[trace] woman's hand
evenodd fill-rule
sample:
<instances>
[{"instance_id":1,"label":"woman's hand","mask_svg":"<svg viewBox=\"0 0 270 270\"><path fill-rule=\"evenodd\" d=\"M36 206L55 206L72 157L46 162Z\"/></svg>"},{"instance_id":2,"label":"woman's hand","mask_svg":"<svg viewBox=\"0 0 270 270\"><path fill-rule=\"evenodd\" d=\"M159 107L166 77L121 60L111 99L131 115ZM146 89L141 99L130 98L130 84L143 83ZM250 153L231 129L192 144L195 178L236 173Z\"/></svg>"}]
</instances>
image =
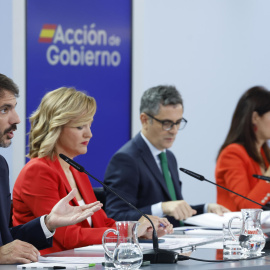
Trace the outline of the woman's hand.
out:
<instances>
[{"instance_id":1,"label":"woman's hand","mask_svg":"<svg viewBox=\"0 0 270 270\"><path fill-rule=\"evenodd\" d=\"M153 223L157 233L157 236L160 237L164 236L165 234L169 234L173 233L173 225L166 219L168 218L161 218L156 216L148 215L147 215L151 220ZM152 239L153 229L151 224L148 219L146 219L143 215L139 220L140 224L138 227L138 237L150 239Z\"/></svg>"}]
</instances>

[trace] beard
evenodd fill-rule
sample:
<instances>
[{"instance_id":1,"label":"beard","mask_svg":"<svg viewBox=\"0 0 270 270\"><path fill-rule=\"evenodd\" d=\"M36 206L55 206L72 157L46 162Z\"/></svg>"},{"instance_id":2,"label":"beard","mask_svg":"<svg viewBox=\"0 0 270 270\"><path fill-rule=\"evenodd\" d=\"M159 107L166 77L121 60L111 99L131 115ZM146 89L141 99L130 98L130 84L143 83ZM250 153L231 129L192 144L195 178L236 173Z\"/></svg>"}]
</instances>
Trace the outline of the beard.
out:
<instances>
[{"instance_id":1,"label":"beard","mask_svg":"<svg viewBox=\"0 0 270 270\"><path fill-rule=\"evenodd\" d=\"M5 148L9 147L11 144L11 140L10 140L6 142L5 141L4 136L8 133L13 130L16 130L17 129L16 124L14 124L11 126L2 133L1 131L0 134L0 147Z\"/></svg>"}]
</instances>

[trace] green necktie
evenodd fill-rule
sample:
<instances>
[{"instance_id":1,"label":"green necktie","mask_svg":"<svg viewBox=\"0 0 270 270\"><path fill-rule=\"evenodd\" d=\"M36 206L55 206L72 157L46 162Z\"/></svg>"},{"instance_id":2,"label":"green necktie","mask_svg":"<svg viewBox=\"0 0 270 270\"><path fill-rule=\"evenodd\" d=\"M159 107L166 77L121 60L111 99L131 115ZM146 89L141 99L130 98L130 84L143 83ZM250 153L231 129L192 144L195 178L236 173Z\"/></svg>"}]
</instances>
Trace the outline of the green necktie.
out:
<instances>
[{"instance_id":1,"label":"green necktie","mask_svg":"<svg viewBox=\"0 0 270 270\"><path fill-rule=\"evenodd\" d=\"M162 152L159 155L159 157L161 162L161 166L166 183L168 189L172 200L176 200L176 197L175 190L171 176L169 171L168 164L167 160L166 153Z\"/></svg>"},{"instance_id":2,"label":"green necktie","mask_svg":"<svg viewBox=\"0 0 270 270\"><path fill-rule=\"evenodd\" d=\"M174 186L169 170L168 166L167 157L165 152L161 152L158 156L159 156L161 162L161 166L166 183L168 189L172 200L177 200ZM184 226L184 225L183 221L178 221L180 222L180 226Z\"/></svg>"}]
</instances>

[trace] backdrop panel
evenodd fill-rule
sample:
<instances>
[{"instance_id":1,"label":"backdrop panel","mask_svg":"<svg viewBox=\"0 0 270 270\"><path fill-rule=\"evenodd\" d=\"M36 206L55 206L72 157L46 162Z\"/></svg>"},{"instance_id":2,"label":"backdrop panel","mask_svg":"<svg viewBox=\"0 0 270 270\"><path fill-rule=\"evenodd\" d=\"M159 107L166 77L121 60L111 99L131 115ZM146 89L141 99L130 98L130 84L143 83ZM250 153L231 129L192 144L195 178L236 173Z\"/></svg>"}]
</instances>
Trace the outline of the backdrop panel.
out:
<instances>
[{"instance_id":1,"label":"backdrop panel","mask_svg":"<svg viewBox=\"0 0 270 270\"><path fill-rule=\"evenodd\" d=\"M30 129L29 116L37 107L45 93L63 86L72 86L79 90L84 90L97 100L97 110L92 127L93 136L89 144L87 154L74 159L81 164L92 174L98 178L102 179L107 165L112 154L130 138L131 88L131 0L60 0L56 1L50 0L27 0L26 49L26 95L27 133ZM91 180L94 187L100 185Z\"/></svg>"}]
</instances>

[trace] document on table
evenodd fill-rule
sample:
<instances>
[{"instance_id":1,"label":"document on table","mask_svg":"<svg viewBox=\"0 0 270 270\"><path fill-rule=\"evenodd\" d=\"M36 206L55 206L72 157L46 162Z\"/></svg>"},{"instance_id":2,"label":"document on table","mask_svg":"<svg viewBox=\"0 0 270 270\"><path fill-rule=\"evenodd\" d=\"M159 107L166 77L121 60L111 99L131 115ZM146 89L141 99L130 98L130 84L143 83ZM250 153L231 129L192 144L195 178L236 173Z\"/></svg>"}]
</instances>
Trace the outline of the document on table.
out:
<instances>
[{"instance_id":1,"label":"document on table","mask_svg":"<svg viewBox=\"0 0 270 270\"><path fill-rule=\"evenodd\" d=\"M223 231L221 230L204 229L202 227L202 229L198 228L199 229L188 229L184 231L184 234L187 235L192 235L209 236L221 236L223 235Z\"/></svg>"},{"instance_id":2,"label":"document on table","mask_svg":"<svg viewBox=\"0 0 270 270\"><path fill-rule=\"evenodd\" d=\"M22 269L41 268L49 268L53 269L53 267L57 266L66 267L65 269L69 270L78 269L89 268L89 264L95 264L104 262L104 257L45 257L39 256L38 261L39 262L26 264L19 265L18 264L17 269Z\"/></svg>"},{"instance_id":3,"label":"document on table","mask_svg":"<svg viewBox=\"0 0 270 270\"><path fill-rule=\"evenodd\" d=\"M223 223L228 223L231 218L236 216L240 218L242 217L242 216L241 212L227 212L229 213L224 213L223 217L213 213L207 213L190 217L184 221L187 224L189 224L197 226L202 226L215 229L222 229ZM270 225L270 211L263 211L261 214L261 224Z\"/></svg>"},{"instance_id":4,"label":"document on table","mask_svg":"<svg viewBox=\"0 0 270 270\"><path fill-rule=\"evenodd\" d=\"M172 235L167 235L164 237L172 237L175 235L194 235L203 237L210 236L220 236L223 234L222 229L215 229L207 227L197 226L182 226L184 227L180 227L174 228L174 234Z\"/></svg>"},{"instance_id":5,"label":"document on table","mask_svg":"<svg viewBox=\"0 0 270 270\"><path fill-rule=\"evenodd\" d=\"M165 242L159 244L159 248L164 249L179 249L183 248L192 247L200 245L214 241L219 241L220 239L220 237L195 237L197 238L192 237L178 238L171 237L169 238L165 237L161 239L165 239ZM144 250L153 248L153 244L147 243L141 243L140 246L142 246Z\"/></svg>"},{"instance_id":6,"label":"document on table","mask_svg":"<svg viewBox=\"0 0 270 270\"><path fill-rule=\"evenodd\" d=\"M79 264L81 265L76 264L72 264L54 263L46 263L34 262L36 263L32 263L20 265L17 266L17 269L55 269L63 269L70 270L85 269L89 269L89 264ZM64 268L59 268L62 267Z\"/></svg>"},{"instance_id":7,"label":"document on table","mask_svg":"<svg viewBox=\"0 0 270 270\"><path fill-rule=\"evenodd\" d=\"M159 248L164 249L180 249L184 247L202 245L200 244L205 243L211 241L219 241L221 237L199 237L193 238L195 237L188 237L178 238L171 236L173 237L164 237L160 238L165 240L165 241L161 243L159 243ZM92 246L88 246L80 248L76 248L75 251L88 250L94 251L103 250L103 246L101 245L90 245ZM142 250L152 249L154 244L150 243L141 243L139 244Z\"/></svg>"},{"instance_id":8,"label":"document on table","mask_svg":"<svg viewBox=\"0 0 270 270\"><path fill-rule=\"evenodd\" d=\"M75 250L73 251L80 251L84 250L95 251L101 251L105 252L104 251L103 245L99 244L101 245L91 245L83 247L73 249Z\"/></svg>"}]
</instances>

